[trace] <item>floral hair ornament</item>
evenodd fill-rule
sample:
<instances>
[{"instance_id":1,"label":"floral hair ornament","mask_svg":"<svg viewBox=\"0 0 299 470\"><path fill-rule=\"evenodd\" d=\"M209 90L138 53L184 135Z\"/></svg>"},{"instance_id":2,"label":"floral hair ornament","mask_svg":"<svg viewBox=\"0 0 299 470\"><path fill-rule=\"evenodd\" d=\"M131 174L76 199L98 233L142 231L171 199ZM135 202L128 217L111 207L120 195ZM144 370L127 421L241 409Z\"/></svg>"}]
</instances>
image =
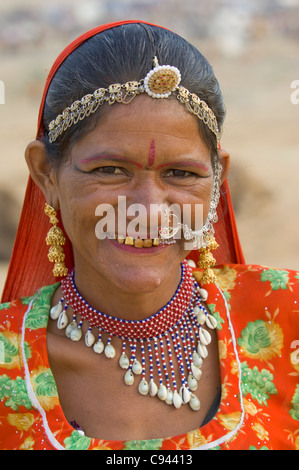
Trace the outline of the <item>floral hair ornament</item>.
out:
<instances>
[{"instance_id":1,"label":"floral hair ornament","mask_svg":"<svg viewBox=\"0 0 299 470\"><path fill-rule=\"evenodd\" d=\"M185 105L186 109L203 121L214 134L219 145L220 134L216 117L205 101L201 100L196 94L190 92L180 84L181 80L181 74L178 68L168 65L164 65L160 66L156 56L153 60L154 68L149 71L145 78L139 81L130 81L123 84L118 83L110 85L108 88L99 88L92 93L84 96L79 100L75 101L53 120L49 124L49 139L50 143L54 142L69 128L97 111L99 107L106 103L110 105L117 103L129 104L137 95L144 93L153 98L160 99L168 98L173 93L175 93L179 102Z\"/></svg>"},{"instance_id":2,"label":"floral hair ornament","mask_svg":"<svg viewBox=\"0 0 299 470\"><path fill-rule=\"evenodd\" d=\"M169 97L179 84L181 80L181 75L179 70L175 67L168 65L164 66L160 66L158 62L157 57L154 57L154 69L149 72L146 76L144 80L144 84L145 92L150 96L154 98L165 98Z\"/></svg>"}]
</instances>

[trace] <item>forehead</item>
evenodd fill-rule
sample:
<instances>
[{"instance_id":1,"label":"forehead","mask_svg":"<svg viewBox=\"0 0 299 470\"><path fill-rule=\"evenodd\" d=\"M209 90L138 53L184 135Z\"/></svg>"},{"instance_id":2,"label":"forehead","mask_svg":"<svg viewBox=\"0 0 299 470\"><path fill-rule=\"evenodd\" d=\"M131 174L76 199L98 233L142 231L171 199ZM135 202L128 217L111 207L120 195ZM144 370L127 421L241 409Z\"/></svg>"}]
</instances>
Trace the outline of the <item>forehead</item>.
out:
<instances>
[{"instance_id":1,"label":"forehead","mask_svg":"<svg viewBox=\"0 0 299 470\"><path fill-rule=\"evenodd\" d=\"M186 110L187 109L174 98L162 99L156 99L144 96L138 96L128 105L121 104L105 105L100 112L96 127L89 133L84 136L74 147L80 150L90 147L99 146L111 146L115 149L121 147L125 149L129 146L131 152L137 151L146 144L149 150L151 143L154 139L157 148L170 149L172 153L176 147L182 150L182 146L187 149L199 147L209 152L208 148L200 136L198 122L198 118Z\"/></svg>"}]
</instances>

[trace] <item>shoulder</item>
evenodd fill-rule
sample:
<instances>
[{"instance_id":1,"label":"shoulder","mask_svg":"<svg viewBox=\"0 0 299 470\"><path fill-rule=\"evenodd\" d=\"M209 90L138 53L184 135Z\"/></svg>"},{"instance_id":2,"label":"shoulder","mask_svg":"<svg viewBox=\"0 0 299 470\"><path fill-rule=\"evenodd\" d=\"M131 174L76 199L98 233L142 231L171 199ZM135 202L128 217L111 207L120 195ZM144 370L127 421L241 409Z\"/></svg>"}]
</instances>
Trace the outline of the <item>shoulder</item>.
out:
<instances>
[{"instance_id":1,"label":"shoulder","mask_svg":"<svg viewBox=\"0 0 299 470\"><path fill-rule=\"evenodd\" d=\"M3 385L13 379L15 385L15 380L21 380L21 372L23 361L23 353L28 359L32 354L32 345L35 344L37 336L47 327L51 302L52 297L59 284L48 286L44 286L31 296L26 297L22 297L13 301L0 304L0 402L6 389Z\"/></svg>"},{"instance_id":2,"label":"shoulder","mask_svg":"<svg viewBox=\"0 0 299 470\"><path fill-rule=\"evenodd\" d=\"M287 269L280 269L257 265L233 264L222 264L214 266L213 270L216 275L217 280L216 282L223 291L228 291L241 293L245 294L255 292L257 288L259 293L268 296L273 293L283 294L287 294L291 297L299 291L299 271ZM194 269L193 274L200 280L202 270Z\"/></svg>"},{"instance_id":3,"label":"shoulder","mask_svg":"<svg viewBox=\"0 0 299 470\"><path fill-rule=\"evenodd\" d=\"M287 269L280 269L256 265L221 265L216 267L215 271L217 278L217 283L232 306L237 306L241 307L244 314L248 313L252 317L261 315L261 311L273 313L280 310L284 315L293 314L298 320L299 306L298 298L299 294L299 272Z\"/></svg>"},{"instance_id":4,"label":"shoulder","mask_svg":"<svg viewBox=\"0 0 299 470\"><path fill-rule=\"evenodd\" d=\"M299 289L299 271L275 268L257 265L233 264L223 264L214 266L213 270L216 276L216 284L224 291L230 291L236 293L248 294L254 292L257 288L259 293L268 296L272 293L288 294L292 297L294 293L298 293ZM195 268L192 273L199 282L201 278L202 270Z\"/></svg>"},{"instance_id":5,"label":"shoulder","mask_svg":"<svg viewBox=\"0 0 299 470\"><path fill-rule=\"evenodd\" d=\"M298 422L299 416L298 409L299 339L298 335L299 317L299 272L287 269L277 269L270 267L251 265L225 265L216 267L217 281L227 305L235 338L241 370L241 387L244 400L244 406L253 421L258 412L258 407L266 406L266 413L271 416L272 426L268 427L267 421L260 415L259 425L255 422L252 428L259 438L260 431L264 432L265 442L277 448L285 448L286 431L291 435L293 430L298 429Z\"/></svg>"},{"instance_id":6,"label":"shoulder","mask_svg":"<svg viewBox=\"0 0 299 470\"><path fill-rule=\"evenodd\" d=\"M294 336L299 320L299 272L294 270L276 268L254 265L222 264L224 265L218 265L213 269L217 278L216 282L217 286L221 291L229 309L232 318L235 324L241 327L245 325L249 322L254 322L261 319L268 323L279 320L285 334ZM200 271L195 269L193 273L200 283Z\"/></svg>"},{"instance_id":7,"label":"shoulder","mask_svg":"<svg viewBox=\"0 0 299 470\"><path fill-rule=\"evenodd\" d=\"M17 333L20 327L21 321L25 314L29 312L33 314L36 313L40 316L42 316L43 312L48 316L50 306L52 297L59 284L57 283L52 285L40 287L33 295L19 298L11 301L0 304L0 341L1 339L1 334L3 337L3 332L8 331Z\"/></svg>"},{"instance_id":8,"label":"shoulder","mask_svg":"<svg viewBox=\"0 0 299 470\"><path fill-rule=\"evenodd\" d=\"M238 340L238 345L250 351L254 357L262 352L267 359L276 352L278 357L285 354L291 357L291 363L296 362L298 368L299 355L294 359L292 353L298 344L299 310L299 272L287 269L278 269L254 265L221 265L215 269L218 286L221 290L226 301ZM258 353L252 353L254 347ZM260 347L255 347L257 342Z\"/></svg>"}]
</instances>

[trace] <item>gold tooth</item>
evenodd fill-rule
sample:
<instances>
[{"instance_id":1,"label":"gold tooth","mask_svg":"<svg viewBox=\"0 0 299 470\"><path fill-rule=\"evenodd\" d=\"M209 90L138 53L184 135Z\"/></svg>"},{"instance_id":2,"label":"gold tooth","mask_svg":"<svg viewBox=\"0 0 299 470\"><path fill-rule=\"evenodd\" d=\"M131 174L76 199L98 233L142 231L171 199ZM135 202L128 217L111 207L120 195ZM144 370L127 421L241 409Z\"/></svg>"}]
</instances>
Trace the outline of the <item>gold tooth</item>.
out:
<instances>
[{"instance_id":1,"label":"gold tooth","mask_svg":"<svg viewBox=\"0 0 299 470\"><path fill-rule=\"evenodd\" d=\"M125 244L128 245L132 245L132 246L134 245L134 241L132 237L128 237L128 235L125 240Z\"/></svg>"},{"instance_id":2,"label":"gold tooth","mask_svg":"<svg viewBox=\"0 0 299 470\"><path fill-rule=\"evenodd\" d=\"M125 237L117 237L118 244L119 243L124 243L125 241Z\"/></svg>"},{"instance_id":3,"label":"gold tooth","mask_svg":"<svg viewBox=\"0 0 299 470\"><path fill-rule=\"evenodd\" d=\"M153 244L154 246L158 246L159 244L159 238L154 238L153 240Z\"/></svg>"},{"instance_id":4,"label":"gold tooth","mask_svg":"<svg viewBox=\"0 0 299 470\"><path fill-rule=\"evenodd\" d=\"M147 248L147 247L151 247L153 243L152 239L144 239L143 242L143 246Z\"/></svg>"},{"instance_id":5,"label":"gold tooth","mask_svg":"<svg viewBox=\"0 0 299 470\"><path fill-rule=\"evenodd\" d=\"M138 248L142 248L144 245L144 243L142 239L135 239L134 244L134 246Z\"/></svg>"}]
</instances>

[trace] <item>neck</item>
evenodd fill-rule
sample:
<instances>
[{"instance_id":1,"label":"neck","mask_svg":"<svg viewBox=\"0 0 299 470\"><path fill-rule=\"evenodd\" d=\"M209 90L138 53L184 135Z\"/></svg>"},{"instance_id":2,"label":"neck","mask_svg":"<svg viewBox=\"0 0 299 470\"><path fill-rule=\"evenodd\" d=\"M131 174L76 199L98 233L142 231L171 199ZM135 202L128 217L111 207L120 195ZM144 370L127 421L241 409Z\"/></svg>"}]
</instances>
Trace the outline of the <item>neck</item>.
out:
<instances>
[{"instance_id":1,"label":"neck","mask_svg":"<svg viewBox=\"0 0 299 470\"><path fill-rule=\"evenodd\" d=\"M149 317L161 309L173 297L181 279L181 265L179 264L176 269L171 271L166 279L161 279L157 276L156 280L148 285L138 286L134 279L130 280L128 275L127 283L122 285L116 283L110 282L103 276L86 275L86 270L75 269L74 279L78 291L90 305L97 310L110 315L129 320L140 320ZM142 272L140 276L142 279Z\"/></svg>"}]
</instances>

